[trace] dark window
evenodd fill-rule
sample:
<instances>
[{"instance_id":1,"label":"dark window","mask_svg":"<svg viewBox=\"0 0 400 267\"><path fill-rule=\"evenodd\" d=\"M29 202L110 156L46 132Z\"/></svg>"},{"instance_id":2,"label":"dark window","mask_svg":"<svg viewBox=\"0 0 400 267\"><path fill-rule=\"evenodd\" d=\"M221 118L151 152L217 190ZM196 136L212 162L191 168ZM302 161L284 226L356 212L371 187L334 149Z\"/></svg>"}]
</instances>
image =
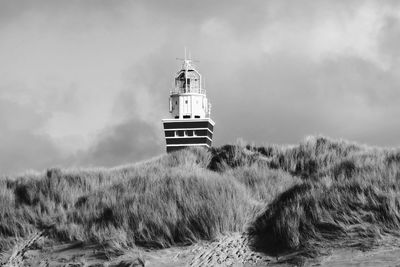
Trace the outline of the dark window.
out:
<instances>
[{"instance_id":1,"label":"dark window","mask_svg":"<svg viewBox=\"0 0 400 267\"><path fill-rule=\"evenodd\" d=\"M196 137L197 136L207 136L207 130L195 130Z\"/></svg>"},{"instance_id":2,"label":"dark window","mask_svg":"<svg viewBox=\"0 0 400 267\"><path fill-rule=\"evenodd\" d=\"M190 119L190 115L184 115L183 118L186 119Z\"/></svg>"},{"instance_id":3,"label":"dark window","mask_svg":"<svg viewBox=\"0 0 400 267\"><path fill-rule=\"evenodd\" d=\"M175 116L175 119L179 119L179 116Z\"/></svg>"},{"instance_id":4,"label":"dark window","mask_svg":"<svg viewBox=\"0 0 400 267\"><path fill-rule=\"evenodd\" d=\"M175 137L175 131L165 131L165 136L168 137Z\"/></svg>"},{"instance_id":5,"label":"dark window","mask_svg":"<svg viewBox=\"0 0 400 267\"><path fill-rule=\"evenodd\" d=\"M211 143L208 138L204 137L191 137L189 138L170 138L166 139L166 144L177 144L181 145L188 144L211 144Z\"/></svg>"},{"instance_id":6,"label":"dark window","mask_svg":"<svg viewBox=\"0 0 400 267\"><path fill-rule=\"evenodd\" d=\"M195 115L195 118L200 118L200 116L199 115Z\"/></svg>"},{"instance_id":7,"label":"dark window","mask_svg":"<svg viewBox=\"0 0 400 267\"><path fill-rule=\"evenodd\" d=\"M193 136L193 130L187 130L186 132L187 136Z\"/></svg>"},{"instance_id":8,"label":"dark window","mask_svg":"<svg viewBox=\"0 0 400 267\"><path fill-rule=\"evenodd\" d=\"M182 130L178 130L177 132L176 130L176 135L180 137L183 137L184 135L184 131Z\"/></svg>"},{"instance_id":9,"label":"dark window","mask_svg":"<svg viewBox=\"0 0 400 267\"><path fill-rule=\"evenodd\" d=\"M185 103L188 104L188 100L185 100Z\"/></svg>"}]
</instances>

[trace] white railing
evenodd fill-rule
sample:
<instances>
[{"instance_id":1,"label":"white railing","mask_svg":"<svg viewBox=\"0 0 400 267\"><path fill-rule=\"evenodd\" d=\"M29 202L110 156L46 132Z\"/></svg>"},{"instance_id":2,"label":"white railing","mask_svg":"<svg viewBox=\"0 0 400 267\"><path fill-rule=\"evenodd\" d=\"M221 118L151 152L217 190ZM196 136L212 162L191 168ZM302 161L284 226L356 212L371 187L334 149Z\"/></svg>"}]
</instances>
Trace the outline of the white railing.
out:
<instances>
[{"instance_id":1,"label":"white railing","mask_svg":"<svg viewBox=\"0 0 400 267\"><path fill-rule=\"evenodd\" d=\"M206 90L205 89L197 88L186 88L188 89L182 88L175 88L170 91L170 95L177 94L191 93L206 94Z\"/></svg>"}]
</instances>

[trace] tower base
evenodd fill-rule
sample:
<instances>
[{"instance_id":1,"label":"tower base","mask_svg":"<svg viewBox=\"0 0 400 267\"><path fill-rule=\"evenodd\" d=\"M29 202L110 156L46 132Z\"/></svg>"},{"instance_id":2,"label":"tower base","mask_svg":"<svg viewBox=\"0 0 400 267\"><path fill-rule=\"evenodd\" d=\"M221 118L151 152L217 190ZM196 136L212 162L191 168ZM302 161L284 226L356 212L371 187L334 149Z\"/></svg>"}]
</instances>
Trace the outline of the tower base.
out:
<instances>
[{"instance_id":1,"label":"tower base","mask_svg":"<svg viewBox=\"0 0 400 267\"><path fill-rule=\"evenodd\" d=\"M212 119L208 118L202 119L166 119L162 120L163 122L164 130L166 141L166 151L170 152L174 151L188 147L196 146L207 147L211 147L212 143L213 131L215 123Z\"/></svg>"}]
</instances>

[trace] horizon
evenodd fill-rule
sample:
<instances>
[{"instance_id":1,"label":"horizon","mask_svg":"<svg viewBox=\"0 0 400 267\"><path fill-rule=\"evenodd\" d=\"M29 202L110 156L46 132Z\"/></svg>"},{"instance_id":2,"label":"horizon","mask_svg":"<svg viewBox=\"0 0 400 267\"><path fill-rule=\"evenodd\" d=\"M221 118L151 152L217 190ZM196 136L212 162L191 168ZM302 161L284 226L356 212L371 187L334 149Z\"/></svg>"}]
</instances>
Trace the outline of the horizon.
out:
<instances>
[{"instance_id":1,"label":"horizon","mask_svg":"<svg viewBox=\"0 0 400 267\"><path fill-rule=\"evenodd\" d=\"M168 117L168 99L175 73L179 70L185 46L191 51L191 56L199 61L195 65L206 81L207 96L212 105L211 117L216 122L213 147L233 142L240 138L256 144L296 144L309 135L320 135L381 147L400 147L398 122L400 89L400 3L395 1L297 1L249 1L230 4L226 1L168 1L117 1L47 1L0 2L0 115L0 174L19 173L30 169L40 171L54 166L69 167L115 166L148 159L166 152L161 120Z\"/></svg>"}]
</instances>

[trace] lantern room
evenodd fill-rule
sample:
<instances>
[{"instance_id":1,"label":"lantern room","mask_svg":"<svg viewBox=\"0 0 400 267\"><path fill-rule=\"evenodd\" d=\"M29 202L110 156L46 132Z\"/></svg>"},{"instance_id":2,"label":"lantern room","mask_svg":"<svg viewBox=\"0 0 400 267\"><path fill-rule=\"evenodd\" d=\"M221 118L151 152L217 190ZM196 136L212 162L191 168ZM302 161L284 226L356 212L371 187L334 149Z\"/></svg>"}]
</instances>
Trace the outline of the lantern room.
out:
<instances>
[{"instance_id":1,"label":"lantern room","mask_svg":"<svg viewBox=\"0 0 400 267\"><path fill-rule=\"evenodd\" d=\"M183 64L182 68L178 73L175 79L175 92L180 93L204 93L202 92L201 91L201 76L199 72L192 67L189 60L185 60Z\"/></svg>"},{"instance_id":2,"label":"lantern room","mask_svg":"<svg viewBox=\"0 0 400 267\"><path fill-rule=\"evenodd\" d=\"M191 60L184 60L184 62L182 68L177 74L175 78L175 86L173 92L174 93L178 94L179 93L192 93L205 94L205 92L202 88L201 74L191 65Z\"/></svg>"}]
</instances>

